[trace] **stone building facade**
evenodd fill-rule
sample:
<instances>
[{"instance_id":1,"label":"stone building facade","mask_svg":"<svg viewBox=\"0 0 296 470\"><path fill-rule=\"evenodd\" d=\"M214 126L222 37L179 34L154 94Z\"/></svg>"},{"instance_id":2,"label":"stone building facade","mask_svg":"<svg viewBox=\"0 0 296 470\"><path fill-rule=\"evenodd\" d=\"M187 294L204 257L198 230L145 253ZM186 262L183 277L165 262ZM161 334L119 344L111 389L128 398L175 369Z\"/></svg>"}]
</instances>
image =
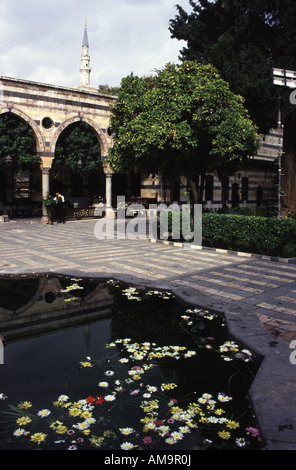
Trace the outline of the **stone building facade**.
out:
<instances>
[{"instance_id":1,"label":"stone building facade","mask_svg":"<svg viewBox=\"0 0 296 470\"><path fill-rule=\"evenodd\" d=\"M127 200L132 196L146 198L159 202L186 201L186 192L187 182L183 177L174 189L165 181L160 178L147 175L113 175L106 163L108 152L112 145L112 137L109 131L109 123L112 104L117 97L102 94L94 87L90 86L90 72L91 74L87 29L85 25L82 49L80 72L80 85L76 88L70 88L5 77L0 77L0 115L11 112L27 123L32 128L36 138L36 150L41 166L29 174L17 175L7 159L7 164L0 166L0 214L25 215L26 203L31 208L30 215L34 215L35 211L32 207L42 207L42 218L47 221L47 210L42 204L42 199L52 190L51 171L55 156L55 151L58 140L64 130L73 123L85 122L93 129L100 145L101 152L98 156L102 163L102 172L90 181L89 174L80 178L81 192L79 196L87 200L94 193L103 195L108 209L116 204L116 196L125 196ZM260 152L235 174L221 182L215 175L207 175L203 199L204 209L215 210L221 207L223 199L231 207L259 206L267 202L272 204L276 203L276 162L279 136L277 130L273 130L263 139ZM68 202L73 203L77 197L77 187L74 174L68 173L63 191Z\"/></svg>"}]
</instances>

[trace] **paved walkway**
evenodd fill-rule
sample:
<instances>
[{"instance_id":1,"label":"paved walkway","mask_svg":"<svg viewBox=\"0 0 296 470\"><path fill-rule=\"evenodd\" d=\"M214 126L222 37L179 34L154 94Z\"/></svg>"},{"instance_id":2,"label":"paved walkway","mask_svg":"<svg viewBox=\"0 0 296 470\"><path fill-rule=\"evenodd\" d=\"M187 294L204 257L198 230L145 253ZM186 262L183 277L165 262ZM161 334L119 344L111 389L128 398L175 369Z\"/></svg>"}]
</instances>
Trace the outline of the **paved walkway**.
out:
<instances>
[{"instance_id":1,"label":"paved walkway","mask_svg":"<svg viewBox=\"0 0 296 470\"><path fill-rule=\"evenodd\" d=\"M10 275L47 272L84 276L112 278L171 290L188 302L225 313L229 329L236 338L266 357L252 386L251 395L269 449L296 449L296 366L290 363L290 342L296 338L296 264L282 260L275 261L265 257L252 257L244 253L233 254L223 251L192 249L186 249L180 244L168 244L144 240L112 239L98 240L94 234L95 220L72 221L62 224L46 225L37 220L17 220L0 224L0 275Z\"/></svg>"}]
</instances>

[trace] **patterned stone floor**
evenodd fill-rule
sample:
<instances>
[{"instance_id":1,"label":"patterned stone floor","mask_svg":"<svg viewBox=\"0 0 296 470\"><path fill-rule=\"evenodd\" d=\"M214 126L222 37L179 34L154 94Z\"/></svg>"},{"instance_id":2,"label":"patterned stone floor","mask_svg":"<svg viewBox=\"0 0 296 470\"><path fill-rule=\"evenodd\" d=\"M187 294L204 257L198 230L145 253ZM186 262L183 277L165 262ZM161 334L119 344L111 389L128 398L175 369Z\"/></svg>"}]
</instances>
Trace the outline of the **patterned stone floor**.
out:
<instances>
[{"instance_id":1,"label":"patterned stone floor","mask_svg":"<svg viewBox=\"0 0 296 470\"><path fill-rule=\"evenodd\" d=\"M217 251L193 249L188 250L179 244L154 243L148 240L110 239L98 240L94 234L95 220L74 221L63 224L45 225L36 220L18 220L0 224L0 274L30 272L65 271L69 270L87 274L106 275L112 277L122 276L133 281L141 280L146 283L173 288L193 290L207 306L215 308L248 309L256 313L262 324L275 336L289 342L296 336L296 264L272 261L268 259L251 257L247 254L232 255L222 250Z\"/></svg>"},{"instance_id":2,"label":"patterned stone floor","mask_svg":"<svg viewBox=\"0 0 296 470\"><path fill-rule=\"evenodd\" d=\"M132 284L136 283L173 290L185 301L224 312L231 332L237 338L249 344L264 357L264 361L252 385L251 395L263 434L271 450L296 450L296 408L295 365L291 363L289 345L296 337L296 264L282 260L275 261L268 258L241 253L233 254L221 250L197 249L186 249L178 243L153 242L146 239L97 239L94 234L95 220L72 221L65 224L45 225L36 220L25 220L0 223L0 276L50 273L123 279Z\"/></svg>"}]
</instances>

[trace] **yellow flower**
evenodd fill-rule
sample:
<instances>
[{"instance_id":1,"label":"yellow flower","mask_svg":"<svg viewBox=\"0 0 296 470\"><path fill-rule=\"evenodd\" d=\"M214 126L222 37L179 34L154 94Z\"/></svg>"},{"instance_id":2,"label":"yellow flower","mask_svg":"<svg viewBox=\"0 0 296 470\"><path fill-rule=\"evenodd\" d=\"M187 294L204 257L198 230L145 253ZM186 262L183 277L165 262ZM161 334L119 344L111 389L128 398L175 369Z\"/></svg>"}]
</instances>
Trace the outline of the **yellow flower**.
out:
<instances>
[{"instance_id":1,"label":"yellow flower","mask_svg":"<svg viewBox=\"0 0 296 470\"><path fill-rule=\"evenodd\" d=\"M193 421L189 421L189 420L184 423L190 428L198 428L198 427L197 423L194 423Z\"/></svg>"},{"instance_id":2,"label":"yellow flower","mask_svg":"<svg viewBox=\"0 0 296 470\"><path fill-rule=\"evenodd\" d=\"M178 407L179 406L174 406L171 408L171 412L174 413L182 412L183 411L182 408Z\"/></svg>"},{"instance_id":3,"label":"yellow flower","mask_svg":"<svg viewBox=\"0 0 296 470\"><path fill-rule=\"evenodd\" d=\"M235 429L239 427L239 423L238 423L234 421L230 421L227 423L227 427L231 429Z\"/></svg>"},{"instance_id":4,"label":"yellow flower","mask_svg":"<svg viewBox=\"0 0 296 470\"><path fill-rule=\"evenodd\" d=\"M69 401L67 404L67 402L60 400L56 400L58 401L53 402L53 404L56 408L57 407L67 408L72 405Z\"/></svg>"},{"instance_id":5,"label":"yellow flower","mask_svg":"<svg viewBox=\"0 0 296 470\"><path fill-rule=\"evenodd\" d=\"M230 438L231 436L229 432L225 431L222 431L218 432L219 437L221 437L221 438L226 440Z\"/></svg>"},{"instance_id":6,"label":"yellow flower","mask_svg":"<svg viewBox=\"0 0 296 470\"><path fill-rule=\"evenodd\" d=\"M203 423L206 422L207 422L207 418L204 416L200 418L199 422Z\"/></svg>"},{"instance_id":7,"label":"yellow flower","mask_svg":"<svg viewBox=\"0 0 296 470\"><path fill-rule=\"evenodd\" d=\"M138 375L134 375L133 378L133 380L140 380L141 378L141 376L137 374Z\"/></svg>"},{"instance_id":8,"label":"yellow flower","mask_svg":"<svg viewBox=\"0 0 296 470\"><path fill-rule=\"evenodd\" d=\"M66 426L62 425L58 425L55 430L57 434L63 434L67 432L68 430L68 428Z\"/></svg>"},{"instance_id":9,"label":"yellow flower","mask_svg":"<svg viewBox=\"0 0 296 470\"><path fill-rule=\"evenodd\" d=\"M81 366L86 368L87 367L92 367L92 364L88 361L84 361L86 362L80 362L80 364Z\"/></svg>"},{"instance_id":10,"label":"yellow flower","mask_svg":"<svg viewBox=\"0 0 296 470\"><path fill-rule=\"evenodd\" d=\"M28 416L25 416L18 418L16 422L19 425L25 425L31 422L32 421L31 418L28 417Z\"/></svg>"},{"instance_id":11,"label":"yellow flower","mask_svg":"<svg viewBox=\"0 0 296 470\"><path fill-rule=\"evenodd\" d=\"M100 447L102 444L104 440L104 437L99 436L99 437L94 436L90 438L90 442L93 446L98 447Z\"/></svg>"},{"instance_id":12,"label":"yellow flower","mask_svg":"<svg viewBox=\"0 0 296 470\"><path fill-rule=\"evenodd\" d=\"M69 415L73 417L79 416L81 413L81 409L80 409L76 407L71 407L69 410Z\"/></svg>"},{"instance_id":13,"label":"yellow flower","mask_svg":"<svg viewBox=\"0 0 296 470\"><path fill-rule=\"evenodd\" d=\"M162 390L170 390L175 388L176 387L178 386L174 383L169 383L167 384L162 384L161 387Z\"/></svg>"},{"instance_id":14,"label":"yellow flower","mask_svg":"<svg viewBox=\"0 0 296 470\"><path fill-rule=\"evenodd\" d=\"M37 443L38 445L45 440L46 436L46 434L42 433L36 433L32 435L31 436L31 441Z\"/></svg>"},{"instance_id":15,"label":"yellow flower","mask_svg":"<svg viewBox=\"0 0 296 470\"><path fill-rule=\"evenodd\" d=\"M31 407L32 407L32 403L28 401L25 401L23 402L18 405L17 405L19 409L27 409Z\"/></svg>"}]
</instances>

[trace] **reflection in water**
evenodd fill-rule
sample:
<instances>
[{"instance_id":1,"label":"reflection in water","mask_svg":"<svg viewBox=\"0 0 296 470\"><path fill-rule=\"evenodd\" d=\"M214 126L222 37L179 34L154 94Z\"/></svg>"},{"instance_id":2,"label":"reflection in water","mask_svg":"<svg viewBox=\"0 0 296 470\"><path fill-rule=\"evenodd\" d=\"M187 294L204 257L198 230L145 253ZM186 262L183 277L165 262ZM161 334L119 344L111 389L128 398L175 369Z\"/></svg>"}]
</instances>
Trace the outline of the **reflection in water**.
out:
<instances>
[{"instance_id":1,"label":"reflection in water","mask_svg":"<svg viewBox=\"0 0 296 470\"><path fill-rule=\"evenodd\" d=\"M40 279L36 278L31 279L25 278L20 279L16 278L11 278L9 279L0 279L0 308L15 311L19 309L28 303L35 295L38 289L40 283Z\"/></svg>"},{"instance_id":2,"label":"reflection in water","mask_svg":"<svg viewBox=\"0 0 296 470\"><path fill-rule=\"evenodd\" d=\"M67 423L68 434L56 435L57 427L46 426L43 417L31 432L46 428L44 445L44 449L64 449L72 443L85 449L97 448L118 449L133 438L122 435L122 431L134 433L134 442L140 447L156 442L154 449L171 449L171 438L163 430L166 426L171 427L175 440L173 449L190 449L200 445L207 447L215 431L214 446L235 446L236 435L242 436L246 427L255 422L248 398L248 390L260 364L260 359L230 340L223 317L198 309L192 309L180 304L171 293L126 287L114 281L91 281L48 276L38 279L38 286L18 309L0 307L0 331L6 338L5 360L0 370L2 392L7 395L11 404L33 402L36 409L53 412L59 422ZM0 448L34 448L21 428L16 429L16 418L24 418L28 412L32 417L34 411L14 408L16 414L5 421L5 412L0 414L0 421L3 427L0 442ZM79 426L86 425L82 420L81 401L90 400L96 405L91 412L92 425L91 434L78 434ZM61 400L54 410L53 404L59 396L70 396L72 415L67 413ZM233 416L242 418L239 430ZM222 400L215 403L208 397L218 397ZM79 439L71 437L74 430ZM228 394L234 397L228 404ZM257 439L254 448L261 445ZM16 290L9 293L12 299ZM16 434L12 439L12 428Z\"/></svg>"},{"instance_id":3,"label":"reflection in water","mask_svg":"<svg viewBox=\"0 0 296 470\"><path fill-rule=\"evenodd\" d=\"M24 279L0 279L0 333L9 341L29 337L46 333L96 320L111 315L113 300L105 282L95 282L88 280L49 276L40 278Z\"/></svg>"}]
</instances>

